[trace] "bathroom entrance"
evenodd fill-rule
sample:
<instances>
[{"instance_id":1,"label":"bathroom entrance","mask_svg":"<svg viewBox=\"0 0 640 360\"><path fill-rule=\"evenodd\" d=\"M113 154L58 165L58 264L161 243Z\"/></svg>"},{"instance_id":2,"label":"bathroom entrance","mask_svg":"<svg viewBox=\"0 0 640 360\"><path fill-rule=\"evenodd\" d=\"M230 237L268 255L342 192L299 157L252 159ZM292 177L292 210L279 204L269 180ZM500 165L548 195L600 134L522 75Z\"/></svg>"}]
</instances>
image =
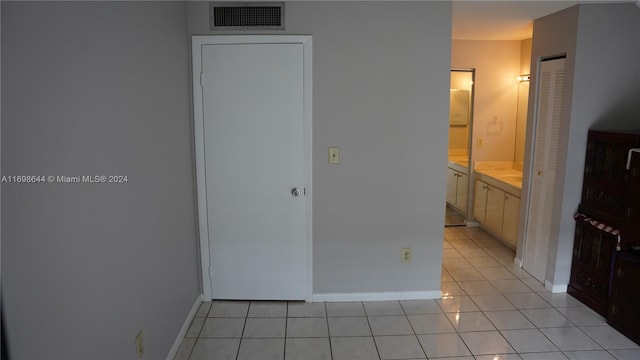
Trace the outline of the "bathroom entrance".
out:
<instances>
[{"instance_id":1,"label":"bathroom entrance","mask_svg":"<svg viewBox=\"0 0 640 360\"><path fill-rule=\"evenodd\" d=\"M474 69L452 69L450 83L449 141L448 150L447 185L446 203L445 226L464 226L469 216L469 183L471 151L471 135L473 112L473 87L475 73Z\"/></svg>"}]
</instances>

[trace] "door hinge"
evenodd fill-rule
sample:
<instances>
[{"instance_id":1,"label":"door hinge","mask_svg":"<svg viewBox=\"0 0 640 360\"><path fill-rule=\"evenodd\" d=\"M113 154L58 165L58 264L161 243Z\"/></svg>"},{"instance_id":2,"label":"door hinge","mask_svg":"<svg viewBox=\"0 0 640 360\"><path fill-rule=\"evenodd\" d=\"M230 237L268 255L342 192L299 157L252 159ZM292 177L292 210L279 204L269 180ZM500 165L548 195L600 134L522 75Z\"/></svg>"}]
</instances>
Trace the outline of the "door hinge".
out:
<instances>
[{"instance_id":1,"label":"door hinge","mask_svg":"<svg viewBox=\"0 0 640 360\"><path fill-rule=\"evenodd\" d=\"M204 87L204 73L201 72L200 75L200 86L203 87Z\"/></svg>"},{"instance_id":2,"label":"door hinge","mask_svg":"<svg viewBox=\"0 0 640 360\"><path fill-rule=\"evenodd\" d=\"M632 215L632 208L627 208L626 211L626 215L627 217L631 217Z\"/></svg>"}]
</instances>

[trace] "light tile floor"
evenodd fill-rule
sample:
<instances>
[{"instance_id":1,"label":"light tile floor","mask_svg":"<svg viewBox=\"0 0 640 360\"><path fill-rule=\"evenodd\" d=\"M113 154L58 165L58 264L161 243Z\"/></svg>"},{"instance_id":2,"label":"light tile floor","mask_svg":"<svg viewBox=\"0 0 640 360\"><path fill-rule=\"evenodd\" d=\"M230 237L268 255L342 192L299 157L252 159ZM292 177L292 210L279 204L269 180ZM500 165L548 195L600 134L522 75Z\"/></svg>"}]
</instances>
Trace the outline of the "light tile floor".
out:
<instances>
[{"instance_id":1,"label":"light tile floor","mask_svg":"<svg viewBox=\"0 0 640 360\"><path fill-rule=\"evenodd\" d=\"M464 225L465 223L465 217L449 207L449 205L446 206L445 221L445 225Z\"/></svg>"},{"instance_id":2,"label":"light tile floor","mask_svg":"<svg viewBox=\"0 0 640 360\"><path fill-rule=\"evenodd\" d=\"M538 360L571 359L619 360L640 359L640 347L606 324L606 320L568 294L552 294L526 272L513 265L514 253L480 228L446 228L443 246L442 299L434 300L328 303L217 301L202 304L176 356L175 360L228 359L293 359L298 360L331 359L337 360L378 359Z\"/></svg>"}]
</instances>

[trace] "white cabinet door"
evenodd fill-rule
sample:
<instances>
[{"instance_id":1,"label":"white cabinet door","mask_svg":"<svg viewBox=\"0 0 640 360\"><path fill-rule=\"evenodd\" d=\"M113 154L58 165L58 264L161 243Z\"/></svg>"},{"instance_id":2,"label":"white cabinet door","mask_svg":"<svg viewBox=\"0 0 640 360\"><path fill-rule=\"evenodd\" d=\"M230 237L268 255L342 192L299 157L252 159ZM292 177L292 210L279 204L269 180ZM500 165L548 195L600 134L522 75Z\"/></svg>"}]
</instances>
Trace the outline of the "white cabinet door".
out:
<instances>
[{"instance_id":1,"label":"white cabinet door","mask_svg":"<svg viewBox=\"0 0 640 360\"><path fill-rule=\"evenodd\" d=\"M488 186L488 190L486 204L486 226L492 231L500 235L502 231L502 222L504 207L504 199L505 193L501 190L492 186Z\"/></svg>"},{"instance_id":2,"label":"white cabinet door","mask_svg":"<svg viewBox=\"0 0 640 360\"><path fill-rule=\"evenodd\" d=\"M519 216L520 200L519 198L509 194L505 194L504 199L504 212L502 230L502 234L513 246L517 246L517 237Z\"/></svg>"},{"instance_id":3,"label":"white cabinet door","mask_svg":"<svg viewBox=\"0 0 640 360\"><path fill-rule=\"evenodd\" d=\"M446 200L449 204L456 205L457 181L458 179L456 171L448 167L447 172L447 187Z\"/></svg>"},{"instance_id":4,"label":"white cabinet door","mask_svg":"<svg viewBox=\"0 0 640 360\"><path fill-rule=\"evenodd\" d=\"M485 223L486 213L488 186L487 184L481 181L476 181L475 184L473 214L474 218L481 223Z\"/></svg>"},{"instance_id":5,"label":"white cabinet door","mask_svg":"<svg viewBox=\"0 0 640 360\"><path fill-rule=\"evenodd\" d=\"M466 213L467 209L468 193L468 175L462 173L458 173L457 184L457 193L456 191L457 196L456 203L457 207L464 211Z\"/></svg>"}]
</instances>

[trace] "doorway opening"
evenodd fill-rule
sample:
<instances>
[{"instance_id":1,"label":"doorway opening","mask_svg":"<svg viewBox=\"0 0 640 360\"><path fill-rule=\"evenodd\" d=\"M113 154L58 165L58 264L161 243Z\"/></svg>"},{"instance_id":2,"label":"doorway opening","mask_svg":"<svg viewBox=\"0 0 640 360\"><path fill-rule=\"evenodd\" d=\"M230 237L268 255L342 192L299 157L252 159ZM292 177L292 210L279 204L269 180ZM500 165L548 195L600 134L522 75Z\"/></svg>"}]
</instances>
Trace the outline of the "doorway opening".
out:
<instances>
[{"instance_id":1,"label":"doorway opening","mask_svg":"<svg viewBox=\"0 0 640 360\"><path fill-rule=\"evenodd\" d=\"M469 189L471 170L471 145L473 117L473 101L475 69L452 69L450 81L449 141L448 150L447 184L445 226L465 226L469 215Z\"/></svg>"}]
</instances>

